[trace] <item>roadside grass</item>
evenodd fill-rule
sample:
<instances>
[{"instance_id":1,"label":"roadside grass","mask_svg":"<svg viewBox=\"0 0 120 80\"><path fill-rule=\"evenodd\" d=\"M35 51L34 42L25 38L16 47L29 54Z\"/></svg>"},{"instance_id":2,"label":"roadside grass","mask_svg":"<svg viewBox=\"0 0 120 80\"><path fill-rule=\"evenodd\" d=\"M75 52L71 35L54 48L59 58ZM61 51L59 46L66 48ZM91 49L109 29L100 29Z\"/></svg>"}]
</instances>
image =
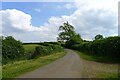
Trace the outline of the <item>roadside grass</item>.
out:
<instances>
[{"instance_id":1,"label":"roadside grass","mask_svg":"<svg viewBox=\"0 0 120 80\"><path fill-rule=\"evenodd\" d=\"M2 77L5 78L14 78L23 74L27 72L33 71L34 70L38 68L48 64L58 59L58 58L62 58L61 57L65 56L66 52L61 52L59 53L54 53L50 55L42 57L40 57L36 59L29 60L17 61L12 64L9 64L3 65L2 69L3 73L2 71Z\"/></svg>"},{"instance_id":2,"label":"roadside grass","mask_svg":"<svg viewBox=\"0 0 120 80\"><path fill-rule=\"evenodd\" d=\"M116 78L114 79L118 78L118 65L119 64L115 63L116 59L112 59L115 61L111 62L111 59L107 57L102 57L93 55L89 55L89 54L78 51L76 51L80 56L83 60L83 67L84 65L83 73L83 77L87 78L85 77L98 78Z\"/></svg>"},{"instance_id":3,"label":"roadside grass","mask_svg":"<svg viewBox=\"0 0 120 80\"><path fill-rule=\"evenodd\" d=\"M103 72L105 73L101 72L100 74L100 71L97 75L96 73L96 77L101 78L118 78L118 74L116 73L111 73Z\"/></svg>"},{"instance_id":4,"label":"roadside grass","mask_svg":"<svg viewBox=\"0 0 120 80\"><path fill-rule=\"evenodd\" d=\"M118 58L110 56L106 57L108 56L95 55L94 55L87 53L83 52L85 53L78 51L77 52L76 50L77 54L78 52L81 57L82 58L87 60L99 62L104 63L110 63L115 64L120 63L120 58Z\"/></svg>"}]
</instances>

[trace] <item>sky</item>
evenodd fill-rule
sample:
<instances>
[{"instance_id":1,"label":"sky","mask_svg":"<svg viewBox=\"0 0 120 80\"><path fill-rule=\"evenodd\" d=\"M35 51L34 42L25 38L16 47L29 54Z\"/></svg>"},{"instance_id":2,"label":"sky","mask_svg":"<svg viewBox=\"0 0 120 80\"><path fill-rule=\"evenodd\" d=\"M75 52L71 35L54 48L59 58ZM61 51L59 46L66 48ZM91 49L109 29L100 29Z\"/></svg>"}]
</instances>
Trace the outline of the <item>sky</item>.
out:
<instances>
[{"instance_id":1,"label":"sky","mask_svg":"<svg viewBox=\"0 0 120 80\"><path fill-rule=\"evenodd\" d=\"M91 0L93 1L87 0L76 0L73 2L2 2L2 10L0 10L0 15L2 15L2 20L0 23L1 26L0 29L2 29L2 33L0 33L1 34L5 36L12 36L19 40L20 40L23 42L35 42L52 41L56 41L56 37L57 37L59 33L58 30L59 26L63 24L63 23L67 21L72 25L75 27L75 31L80 34L82 38L88 40L92 40L96 34L101 34L105 37L112 36L117 36L118 34L118 0Z\"/></svg>"}]
</instances>

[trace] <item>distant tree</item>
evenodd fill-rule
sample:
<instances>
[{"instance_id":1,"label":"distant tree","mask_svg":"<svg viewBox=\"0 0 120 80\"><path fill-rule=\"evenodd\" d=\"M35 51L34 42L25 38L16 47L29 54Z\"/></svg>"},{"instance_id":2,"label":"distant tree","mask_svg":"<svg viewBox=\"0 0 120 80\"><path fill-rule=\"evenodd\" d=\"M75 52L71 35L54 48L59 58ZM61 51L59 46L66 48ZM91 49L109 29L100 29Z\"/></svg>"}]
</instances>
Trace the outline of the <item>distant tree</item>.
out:
<instances>
[{"instance_id":1,"label":"distant tree","mask_svg":"<svg viewBox=\"0 0 120 80\"><path fill-rule=\"evenodd\" d=\"M74 36L75 36L75 34L74 27L67 22L68 23L62 23L64 24L59 27L59 31L61 31L58 36L60 36L56 39L59 41L65 42L69 40Z\"/></svg>"},{"instance_id":2,"label":"distant tree","mask_svg":"<svg viewBox=\"0 0 120 80\"><path fill-rule=\"evenodd\" d=\"M103 36L99 34L95 36L95 40L99 40L103 39Z\"/></svg>"},{"instance_id":3,"label":"distant tree","mask_svg":"<svg viewBox=\"0 0 120 80\"><path fill-rule=\"evenodd\" d=\"M58 39L58 41L63 42L65 42L65 46L67 47L71 47L72 45L81 43L82 41L81 36L75 32L74 27L67 22L68 23L63 23L63 25L59 27L59 31L61 31L58 36L59 36Z\"/></svg>"}]
</instances>

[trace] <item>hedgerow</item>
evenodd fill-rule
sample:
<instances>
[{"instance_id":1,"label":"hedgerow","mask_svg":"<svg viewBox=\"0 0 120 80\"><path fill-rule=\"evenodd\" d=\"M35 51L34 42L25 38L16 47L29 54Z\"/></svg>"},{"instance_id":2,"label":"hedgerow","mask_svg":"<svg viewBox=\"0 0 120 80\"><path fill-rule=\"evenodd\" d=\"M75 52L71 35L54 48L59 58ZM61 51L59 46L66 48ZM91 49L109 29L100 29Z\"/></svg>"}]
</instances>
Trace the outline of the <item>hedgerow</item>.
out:
<instances>
[{"instance_id":1,"label":"hedgerow","mask_svg":"<svg viewBox=\"0 0 120 80\"><path fill-rule=\"evenodd\" d=\"M99 55L109 56L113 56L120 57L120 37L116 36L117 37L110 37L99 40L96 40L88 42L84 42L80 44L76 44L72 46L72 49L75 49L81 51L86 52L90 54Z\"/></svg>"},{"instance_id":2,"label":"hedgerow","mask_svg":"<svg viewBox=\"0 0 120 80\"><path fill-rule=\"evenodd\" d=\"M65 50L61 47L62 46L50 44L46 45L46 43L44 46L42 45L36 47L34 53L32 54L30 59L33 59L38 57L52 54L57 52L61 52Z\"/></svg>"}]
</instances>

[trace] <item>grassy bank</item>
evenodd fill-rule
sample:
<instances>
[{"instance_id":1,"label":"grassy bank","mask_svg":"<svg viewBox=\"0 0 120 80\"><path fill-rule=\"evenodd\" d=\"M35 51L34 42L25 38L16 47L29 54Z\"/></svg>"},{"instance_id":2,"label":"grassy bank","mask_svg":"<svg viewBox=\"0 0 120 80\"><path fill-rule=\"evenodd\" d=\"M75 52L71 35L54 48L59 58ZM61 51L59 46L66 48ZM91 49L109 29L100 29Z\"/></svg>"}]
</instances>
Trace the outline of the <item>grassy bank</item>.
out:
<instances>
[{"instance_id":1,"label":"grassy bank","mask_svg":"<svg viewBox=\"0 0 120 80\"><path fill-rule=\"evenodd\" d=\"M90 55L89 54L77 51L76 51L80 56L83 60L83 67L84 65L83 73L83 77L87 78L85 77L98 78L118 78L118 64L116 63L110 63L109 59L110 61L111 59L104 57L102 57Z\"/></svg>"},{"instance_id":2,"label":"grassy bank","mask_svg":"<svg viewBox=\"0 0 120 80\"><path fill-rule=\"evenodd\" d=\"M37 59L26 60L14 62L13 64L7 64L3 66L3 78L13 78L25 73L28 72L32 71L38 68L50 63L58 59L59 58L63 57L66 53L67 52L59 52L61 53L56 53L46 56L37 58Z\"/></svg>"},{"instance_id":3,"label":"grassy bank","mask_svg":"<svg viewBox=\"0 0 120 80\"><path fill-rule=\"evenodd\" d=\"M116 64L120 62L119 60L120 59L115 57L109 56L104 56L98 55L94 55L87 53L76 51L81 57L82 58L87 60L99 62L106 63L111 63Z\"/></svg>"}]
</instances>

